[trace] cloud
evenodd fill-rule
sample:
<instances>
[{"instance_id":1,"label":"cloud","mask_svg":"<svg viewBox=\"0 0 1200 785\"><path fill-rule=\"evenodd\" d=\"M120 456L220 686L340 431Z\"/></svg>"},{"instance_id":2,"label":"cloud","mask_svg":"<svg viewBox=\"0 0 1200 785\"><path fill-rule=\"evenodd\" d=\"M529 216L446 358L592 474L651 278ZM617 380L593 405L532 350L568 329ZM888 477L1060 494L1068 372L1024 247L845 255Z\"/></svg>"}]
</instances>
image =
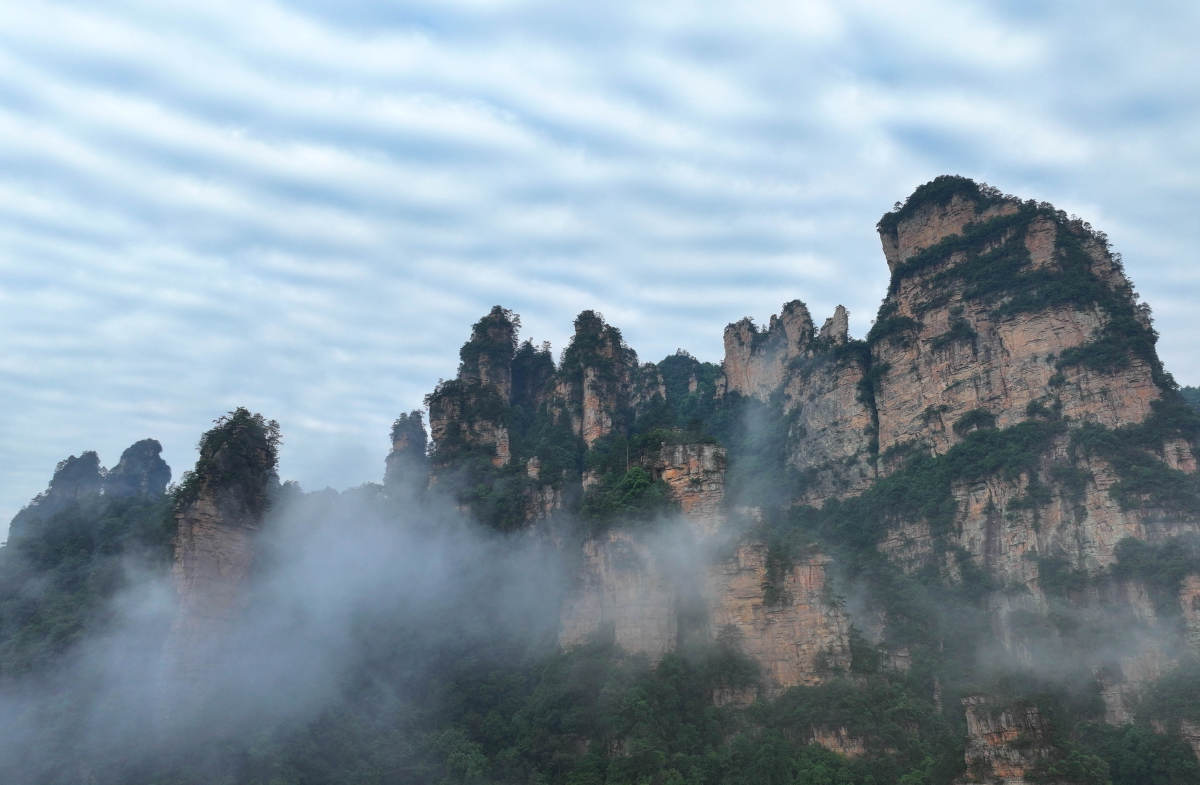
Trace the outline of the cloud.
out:
<instances>
[{"instance_id":1,"label":"cloud","mask_svg":"<svg viewBox=\"0 0 1200 785\"><path fill-rule=\"evenodd\" d=\"M1192 210L1199 188L1200 57L1189 38L1200 12L1187 4L1010 6L921 0L898 11L872 3L620 4L585 13L548 3L327 3L46 4L0 11L0 384L12 416L0 426L0 457L7 469L0 510L5 520L44 485L57 459L92 448L112 463L126 445L147 435L161 439L176 477L192 464L197 436L222 412L243 403L281 421L284 429L283 474L310 487L346 486L380 478L389 422L457 366L457 349L473 321L498 302L521 312L527 336L563 347L575 312L593 306L619 326L644 360L658 359L680 347L719 362L722 325L751 313L761 320L788 299L804 299L819 322L839 302L851 309L853 333L864 335L887 282L873 223L892 203L940 172L959 172L1078 212L1109 233L1142 295L1155 306L1166 365L1184 382L1200 381L1188 303L1200 293L1200 282L1186 265L1200 241Z\"/></svg>"}]
</instances>

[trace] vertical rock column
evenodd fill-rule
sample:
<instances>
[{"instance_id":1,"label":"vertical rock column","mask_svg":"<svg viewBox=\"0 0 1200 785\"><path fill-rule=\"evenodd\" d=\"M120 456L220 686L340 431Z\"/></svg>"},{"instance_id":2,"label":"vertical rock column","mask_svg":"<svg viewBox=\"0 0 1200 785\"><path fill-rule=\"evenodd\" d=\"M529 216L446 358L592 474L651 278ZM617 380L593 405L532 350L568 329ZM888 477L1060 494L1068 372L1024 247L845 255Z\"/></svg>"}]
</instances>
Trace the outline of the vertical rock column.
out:
<instances>
[{"instance_id":1,"label":"vertical rock column","mask_svg":"<svg viewBox=\"0 0 1200 785\"><path fill-rule=\"evenodd\" d=\"M279 437L278 424L240 408L221 419L200 441L200 456L194 470L186 475L177 496L173 578L179 604L166 649L168 672L178 688L196 689L209 680L246 604L255 552L255 540L272 492L279 482L275 472Z\"/></svg>"}]
</instances>

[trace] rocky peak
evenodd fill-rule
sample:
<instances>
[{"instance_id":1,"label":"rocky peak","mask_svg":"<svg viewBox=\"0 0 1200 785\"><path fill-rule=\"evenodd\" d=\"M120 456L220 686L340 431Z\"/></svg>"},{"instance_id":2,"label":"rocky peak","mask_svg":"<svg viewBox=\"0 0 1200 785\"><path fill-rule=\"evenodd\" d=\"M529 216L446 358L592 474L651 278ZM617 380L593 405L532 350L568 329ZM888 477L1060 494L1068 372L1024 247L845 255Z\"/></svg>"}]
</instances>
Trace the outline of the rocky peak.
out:
<instances>
[{"instance_id":1,"label":"rocky peak","mask_svg":"<svg viewBox=\"0 0 1200 785\"><path fill-rule=\"evenodd\" d=\"M1027 420L1027 410L1055 410L1068 419L1114 427L1144 421L1165 384L1145 308L1135 302L1133 291L1103 235L1047 204L1019 200L962 178L941 177L917 189L901 207L880 219L879 228L892 273L888 294L868 337L876 379L873 391L879 422L879 451L884 452L917 442L942 453L981 424L1002 428Z\"/></svg>"},{"instance_id":2,"label":"rocky peak","mask_svg":"<svg viewBox=\"0 0 1200 785\"><path fill-rule=\"evenodd\" d=\"M178 513L183 515L193 503L202 500L215 505L222 518L230 525L256 525L266 511L271 495L278 486L276 467L280 434L278 423L240 407L216 420L213 428L202 436L199 447L199 456L194 469L184 475L176 501Z\"/></svg>"},{"instance_id":3,"label":"rocky peak","mask_svg":"<svg viewBox=\"0 0 1200 785\"><path fill-rule=\"evenodd\" d=\"M104 485L106 494L119 497L132 496L154 496L163 494L172 474L170 468L161 457L162 448L160 443L153 439L144 439L133 444L123 452L117 465L106 474Z\"/></svg>"},{"instance_id":4,"label":"rocky peak","mask_svg":"<svg viewBox=\"0 0 1200 785\"><path fill-rule=\"evenodd\" d=\"M839 304L835 309L834 314L825 321L818 334L818 338L822 343L832 346L840 346L845 344L849 337L848 313L844 306Z\"/></svg>"},{"instance_id":5,"label":"rocky peak","mask_svg":"<svg viewBox=\"0 0 1200 785\"><path fill-rule=\"evenodd\" d=\"M70 500L99 493L103 484L104 470L100 463L97 453L93 451L85 451L77 457L73 455L58 463L46 493L50 499Z\"/></svg>"},{"instance_id":6,"label":"rocky peak","mask_svg":"<svg viewBox=\"0 0 1200 785\"><path fill-rule=\"evenodd\" d=\"M619 329L606 323L600 313L586 309L576 317L574 334L563 355L559 371L559 392L570 412L577 432L589 448L602 438L622 426L632 407L633 387L638 366L637 354L625 344Z\"/></svg>"},{"instance_id":7,"label":"rocky peak","mask_svg":"<svg viewBox=\"0 0 1200 785\"><path fill-rule=\"evenodd\" d=\"M473 450L483 450L491 453L495 466L506 466L511 457L509 435L504 419L513 397L514 358L517 354L517 332L521 322L516 314L497 305L473 326L471 336L460 350L460 362L457 379L442 382L425 399L430 418L430 431L434 444L433 462L437 466L444 466L456 458Z\"/></svg>"},{"instance_id":8,"label":"rocky peak","mask_svg":"<svg viewBox=\"0 0 1200 785\"><path fill-rule=\"evenodd\" d=\"M37 521L45 520L73 504L99 495L102 490L105 472L95 451L86 451L77 456L72 455L58 463L47 489L32 499L30 503L16 514L10 523L9 539L14 541L23 537Z\"/></svg>"},{"instance_id":9,"label":"rocky peak","mask_svg":"<svg viewBox=\"0 0 1200 785\"><path fill-rule=\"evenodd\" d=\"M723 364L727 390L764 400L783 383L789 363L807 352L814 340L814 326L807 307L799 299L784 303L780 315L771 315L767 330L760 330L749 317L727 326L724 332L725 357Z\"/></svg>"},{"instance_id":10,"label":"rocky peak","mask_svg":"<svg viewBox=\"0 0 1200 785\"><path fill-rule=\"evenodd\" d=\"M511 399L514 405L521 405L529 411L535 411L544 402L556 370L549 343L545 341L536 348L531 340L526 340L517 349L512 362L512 392Z\"/></svg>"},{"instance_id":11,"label":"rocky peak","mask_svg":"<svg viewBox=\"0 0 1200 785\"><path fill-rule=\"evenodd\" d=\"M512 360L517 347L516 335L520 325L519 317L513 312L497 305L473 326L471 337L460 350L459 380L470 383L475 382L486 388L493 389L502 400L509 401L512 394Z\"/></svg>"},{"instance_id":12,"label":"rocky peak","mask_svg":"<svg viewBox=\"0 0 1200 785\"><path fill-rule=\"evenodd\" d=\"M428 479L426 452L428 437L423 423L421 411L414 411L402 414L394 421L391 433L392 448L386 459L384 485L390 492L403 491L415 491L424 486Z\"/></svg>"},{"instance_id":13,"label":"rocky peak","mask_svg":"<svg viewBox=\"0 0 1200 785\"><path fill-rule=\"evenodd\" d=\"M920 187L903 203L897 203L895 209L883 216L877 225L889 269L895 271L896 267L919 251L933 246L948 236L960 234L967 224L1015 212L1021 204L1016 199L1003 196L998 190L959 176L943 175Z\"/></svg>"}]
</instances>

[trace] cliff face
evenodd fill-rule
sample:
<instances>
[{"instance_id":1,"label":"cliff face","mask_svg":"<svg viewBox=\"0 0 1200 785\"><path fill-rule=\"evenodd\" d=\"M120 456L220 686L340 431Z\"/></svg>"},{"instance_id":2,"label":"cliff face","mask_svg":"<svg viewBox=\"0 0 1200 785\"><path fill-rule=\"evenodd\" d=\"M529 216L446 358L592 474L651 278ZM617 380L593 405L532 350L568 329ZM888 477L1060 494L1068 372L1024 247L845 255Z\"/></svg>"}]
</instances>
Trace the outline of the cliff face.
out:
<instances>
[{"instance_id":1,"label":"cliff face","mask_svg":"<svg viewBox=\"0 0 1200 785\"><path fill-rule=\"evenodd\" d=\"M656 659L679 646L687 636L706 634L705 568L716 542L712 536L721 525L726 459L724 449L712 444L682 444L665 446L647 460L650 469L664 481L683 514L666 523L662 521L633 529L613 529L584 541L576 585L569 592L561 614L560 644L570 648L599 636L611 635L620 648Z\"/></svg>"},{"instance_id":2,"label":"cliff face","mask_svg":"<svg viewBox=\"0 0 1200 785\"><path fill-rule=\"evenodd\" d=\"M773 575L769 569L767 547L754 542L731 546L722 534L725 450L712 444L665 445L650 464L662 476L682 512L673 524L640 531L616 530L585 542L577 582L563 608L560 644L571 648L597 636L610 635L622 649L656 659L690 639L723 640L760 665L766 694L775 694L788 687L815 684L849 669L849 619L833 595L825 571L831 559L818 553Z\"/></svg>"},{"instance_id":3,"label":"cliff face","mask_svg":"<svg viewBox=\"0 0 1200 785\"><path fill-rule=\"evenodd\" d=\"M748 318L727 326L724 333L725 359L723 366L727 391L765 400L783 383L792 360L805 355L814 340L814 326L807 307L797 299L785 304L780 315L771 317L768 328L762 332Z\"/></svg>"},{"instance_id":4,"label":"cliff face","mask_svg":"<svg viewBox=\"0 0 1200 785\"><path fill-rule=\"evenodd\" d=\"M746 544L738 547L732 558L720 561L711 567L708 578L709 624L715 635L735 642L740 650L760 666L768 694L774 694L788 687L817 684L836 674L846 673L850 665L849 633L850 621L843 609L834 600L826 572L831 559L818 553L789 566L768 594L769 577L767 548L759 544Z\"/></svg>"},{"instance_id":5,"label":"cliff face","mask_svg":"<svg viewBox=\"0 0 1200 785\"><path fill-rule=\"evenodd\" d=\"M575 586L570 593L561 613L560 645L568 648L582 644L599 636L611 636L621 650L657 659L678 646L680 634L680 608L693 591L692 576L673 563L669 543L646 540L629 532L611 531L601 537L588 540L583 546L582 561Z\"/></svg>"},{"instance_id":6,"label":"cliff face","mask_svg":"<svg viewBox=\"0 0 1200 785\"><path fill-rule=\"evenodd\" d=\"M205 493L176 513L175 559L171 571L178 599L178 608L168 647L169 657L185 681L202 679L206 668L213 662L219 651L219 642L243 609L254 560L254 540L260 524L253 518L229 515L217 501L214 493Z\"/></svg>"},{"instance_id":7,"label":"cliff face","mask_svg":"<svg viewBox=\"0 0 1200 785\"><path fill-rule=\"evenodd\" d=\"M719 530L725 519L724 506L725 475L727 459L725 450L714 444L673 444L662 446L656 455L650 457L647 462L653 476L666 484L684 516L706 536L711 536Z\"/></svg>"},{"instance_id":8,"label":"cliff face","mask_svg":"<svg viewBox=\"0 0 1200 785\"><path fill-rule=\"evenodd\" d=\"M1028 772L1052 754L1053 750L1048 737L1048 728L1037 707L1029 704L997 705L985 696L971 696L963 700L967 726L966 761L970 782L999 782L1005 785L1025 785Z\"/></svg>"},{"instance_id":9,"label":"cliff face","mask_svg":"<svg viewBox=\"0 0 1200 785\"><path fill-rule=\"evenodd\" d=\"M220 652L223 643L245 604L254 563L256 535L278 481L275 471L279 438L279 425L241 408L217 421L216 426L202 437L196 469L186 475L176 495L173 579L179 604L167 646L167 661L185 683L199 681Z\"/></svg>"},{"instance_id":10,"label":"cliff face","mask_svg":"<svg viewBox=\"0 0 1200 785\"><path fill-rule=\"evenodd\" d=\"M880 670L905 670L921 645L927 657L943 657L945 630L914 643L904 598L888 597L892 572L958 592L983 619L973 655L1032 670L1048 658L1066 661L1096 681L1108 722L1129 723L1140 694L1179 661L1178 646L1200 647L1200 586L1194 570L1166 588L1129 543L1163 549L1200 533L1199 421L1184 405L1156 356L1149 318L1102 234L1045 204L1025 202L960 178L937 178L877 224L892 281L866 340L851 339L842 306L817 330L805 304L790 300L763 330L746 318L725 328L722 366L702 364L683 352L642 366L616 330L593 312L581 313L560 365L527 343L514 352L515 331L497 327L497 309L476 328L471 341L504 351L464 350L458 388L441 388L429 399L435 455L485 454L493 465L471 487L511 487L525 501L512 527L578 512L604 533L582 538L579 579L562 612L562 644L569 647L597 634L611 634L622 648L656 658L692 638L730 641L759 666L766 692L819 683L849 670L852 625L879 642ZM972 732L967 762L1015 782L1043 755L1042 719L1035 707L1014 713L982 695L963 704ZM853 619L837 593L875 592ZM658 520L675 520L684 539L663 539ZM677 512L644 514L657 493ZM769 506L771 516L735 505Z\"/></svg>"},{"instance_id":11,"label":"cliff face","mask_svg":"<svg viewBox=\"0 0 1200 785\"><path fill-rule=\"evenodd\" d=\"M880 229L893 279L872 333L873 366L879 370L874 391L881 453L915 443L940 454L962 439L985 415L994 426L1002 428L1027 419L1030 405L1054 406L1063 418L1113 427L1143 421L1160 395L1150 359L1108 341L1105 330L1127 318L1146 329L1131 289L1102 241L1080 224L1018 201L957 194L944 204L928 203ZM1088 351L1113 351L1102 363L1090 362ZM1073 286L1083 297L1065 297L1060 290Z\"/></svg>"}]
</instances>

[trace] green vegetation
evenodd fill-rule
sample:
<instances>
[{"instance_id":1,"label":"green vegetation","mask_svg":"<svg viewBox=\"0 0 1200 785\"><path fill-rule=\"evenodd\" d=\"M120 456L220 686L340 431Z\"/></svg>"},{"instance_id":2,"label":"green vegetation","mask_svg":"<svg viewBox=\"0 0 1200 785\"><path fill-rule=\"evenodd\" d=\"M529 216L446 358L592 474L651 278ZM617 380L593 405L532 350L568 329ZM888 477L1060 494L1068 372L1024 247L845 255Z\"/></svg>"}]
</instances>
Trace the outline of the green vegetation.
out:
<instances>
[{"instance_id":1,"label":"green vegetation","mask_svg":"<svg viewBox=\"0 0 1200 785\"><path fill-rule=\"evenodd\" d=\"M23 533L13 534L0 553L0 681L29 672L49 669L84 636L103 633L109 620L108 601L128 583L130 570L140 566L162 569L169 560L174 529L171 499L165 495L117 498L99 495L98 491L74 501L48 517L30 522Z\"/></svg>"},{"instance_id":2,"label":"green vegetation","mask_svg":"<svg viewBox=\"0 0 1200 785\"><path fill-rule=\"evenodd\" d=\"M1037 558L1038 570L1038 585L1050 597L1063 598L1082 590L1093 583L1091 578L1086 571L1073 567L1066 559L1059 556L1044 556Z\"/></svg>"},{"instance_id":3,"label":"green vegetation","mask_svg":"<svg viewBox=\"0 0 1200 785\"><path fill-rule=\"evenodd\" d=\"M1110 488L1110 495L1125 509L1148 506L1176 514L1195 514L1200 511L1200 477L1170 467L1163 462L1160 452L1167 441L1174 439L1194 443L1200 430L1200 415L1168 391L1163 399L1152 404L1152 413L1143 423L1112 429L1087 422L1072 432L1071 445L1075 452L1099 457L1111 465L1120 480Z\"/></svg>"},{"instance_id":4,"label":"green vegetation","mask_svg":"<svg viewBox=\"0 0 1200 785\"><path fill-rule=\"evenodd\" d=\"M878 312L876 319L868 333L866 340L869 345L876 345L884 340L894 343L911 340L920 328L920 322L910 317L896 314L896 303L886 303Z\"/></svg>"},{"instance_id":5,"label":"green vegetation","mask_svg":"<svg viewBox=\"0 0 1200 785\"><path fill-rule=\"evenodd\" d=\"M956 175L942 175L920 186L902 203L897 203L894 209L882 217L877 224L877 229L881 232L894 232L900 221L909 217L921 208L930 205L943 206L947 204L956 196L962 196L977 203L981 209L1014 197L1007 197L998 190L985 184L979 184L968 178Z\"/></svg>"},{"instance_id":6,"label":"green vegetation","mask_svg":"<svg viewBox=\"0 0 1200 785\"><path fill-rule=\"evenodd\" d=\"M176 507L181 509L192 502L204 491L215 492L218 504L231 505L241 513L258 519L266 511L277 477L275 473L281 436L278 423L240 407L214 421L214 427L203 435L199 444L199 457L193 471L185 473L175 496Z\"/></svg>"},{"instance_id":7,"label":"green vegetation","mask_svg":"<svg viewBox=\"0 0 1200 785\"><path fill-rule=\"evenodd\" d=\"M1147 587L1155 601L1159 614L1169 617L1179 615L1179 594L1183 580L1190 574L1200 574L1200 535L1193 534L1174 537L1154 544L1133 538L1125 538L1118 543L1115 552L1117 561L1112 568L1112 574L1120 578L1137 580Z\"/></svg>"},{"instance_id":8,"label":"green vegetation","mask_svg":"<svg viewBox=\"0 0 1200 785\"><path fill-rule=\"evenodd\" d=\"M473 326L471 338L461 347L459 375L465 379L478 379L483 367L493 369L508 368L517 349L516 334L520 326L520 318L512 311L497 305Z\"/></svg>"},{"instance_id":9,"label":"green vegetation","mask_svg":"<svg viewBox=\"0 0 1200 785\"><path fill-rule=\"evenodd\" d=\"M974 346L978 336L976 331L967 320L959 316L951 319L949 328L946 332L931 339L930 347L936 351L946 348L955 343L968 343Z\"/></svg>"},{"instance_id":10,"label":"green vegetation","mask_svg":"<svg viewBox=\"0 0 1200 785\"><path fill-rule=\"evenodd\" d=\"M1098 780L1104 785L1179 785L1200 782L1200 764L1187 744L1177 736L1163 735L1143 725L1128 725L1116 727L1097 723L1080 725L1077 745L1083 752L1103 761L1106 765L1108 780Z\"/></svg>"},{"instance_id":11,"label":"green vegetation","mask_svg":"<svg viewBox=\"0 0 1200 785\"><path fill-rule=\"evenodd\" d=\"M961 749L929 701L909 686L874 679L865 686L841 680L822 687L793 689L777 700L745 709L714 705L713 692L755 687L755 668L723 644L666 655L656 666L622 656L609 642L599 641L564 654L447 665L421 703L433 710L382 718L378 725L354 724L350 716L371 718L380 698L365 691L354 715L331 712L303 732L260 746L272 752L249 757L238 781L266 783L268 776L287 776L285 781L342 783L377 781L400 769L414 781L450 783L514 783L748 785L806 783L948 785L961 769ZM868 754L852 760L808 742L815 728L832 732L843 725L864 741ZM384 733L388 724L412 735Z\"/></svg>"},{"instance_id":12,"label":"green vegetation","mask_svg":"<svg viewBox=\"0 0 1200 785\"><path fill-rule=\"evenodd\" d=\"M693 432L703 431L717 409L716 387L721 375L721 368L718 364L700 362L686 352L680 350L659 362L657 366L666 390L666 402L671 411L672 425Z\"/></svg>"},{"instance_id":13,"label":"green vegetation","mask_svg":"<svg viewBox=\"0 0 1200 785\"><path fill-rule=\"evenodd\" d=\"M1193 658L1184 661L1175 669L1158 680L1148 692L1140 707L1140 719L1149 720L1159 720L1167 723L1174 729L1182 719L1192 722L1200 722L1200 660Z\"/></svg>"},{"instance_id":14,"label":"green vegetation","mask_svg":"<svg viewBox=\"0 0 1200 785\"><path fill-rule=\"evenodd\" d=\"M594 522L593 532L602 524L619 521L625 524L648 520L667 513L675 508L669 497L668 489L661 480L654 480L649 472L640 466L633 465L622 474L612 473L605 474L597 487L590 489L583 499L581 513L584 519Z\"/></svg>"},{"instance_id":15,"label":"green vegetation","mask_svg":"<svg viewBox=\"0 0 1200 785\"><path fill-rule=\"evenodd\" d=\"M1200 412L1200 387L1190 386L1181 386L1178 390L1183 401L1194 410Z\"/></svg>"},{"instance_id":16,"label":"green vegetation","mask_svg":"<svg viewBox=\"0 0 1200 785\"><path fill-rule=\"evenodd\" d=\"M975 430L995 429L996 416L984 408L976 408L966 412L953 424L953 431L960 436Z\"/></svg>"}]
</instances>

